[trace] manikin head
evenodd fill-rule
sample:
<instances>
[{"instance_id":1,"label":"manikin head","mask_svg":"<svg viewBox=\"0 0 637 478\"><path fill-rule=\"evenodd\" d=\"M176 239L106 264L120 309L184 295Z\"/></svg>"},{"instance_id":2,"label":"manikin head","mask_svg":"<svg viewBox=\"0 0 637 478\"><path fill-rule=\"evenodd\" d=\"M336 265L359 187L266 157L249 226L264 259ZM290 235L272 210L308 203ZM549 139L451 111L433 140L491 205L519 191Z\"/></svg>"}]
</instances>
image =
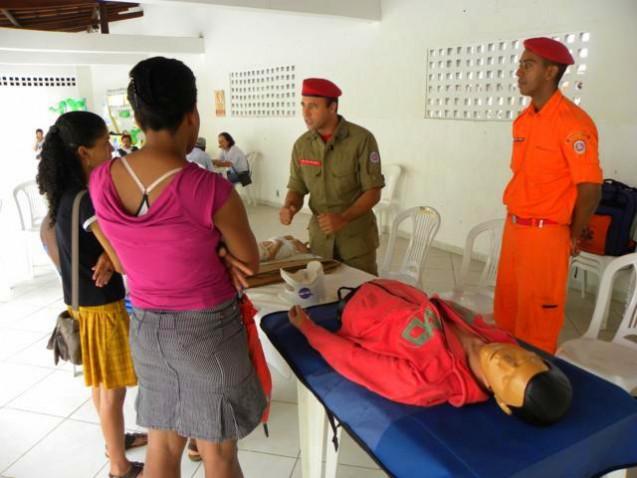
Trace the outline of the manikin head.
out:
<instances>
[{"instance_id":1,"label":"manikin head","mask_svg":"<svg viewBox=\"0 0 637 478\"><path fill-rule=\"evenodd\" d=\"M572 388L566 376L554 365L545 361L538 355L517 345L505 343L490 343L481 347L479 352L482 377L486 385L493 393L498 406L509 415L513 415L533 424L540 425L549 425L560 419L569 408L572 397Z\"/></svg>"}]
</instances>

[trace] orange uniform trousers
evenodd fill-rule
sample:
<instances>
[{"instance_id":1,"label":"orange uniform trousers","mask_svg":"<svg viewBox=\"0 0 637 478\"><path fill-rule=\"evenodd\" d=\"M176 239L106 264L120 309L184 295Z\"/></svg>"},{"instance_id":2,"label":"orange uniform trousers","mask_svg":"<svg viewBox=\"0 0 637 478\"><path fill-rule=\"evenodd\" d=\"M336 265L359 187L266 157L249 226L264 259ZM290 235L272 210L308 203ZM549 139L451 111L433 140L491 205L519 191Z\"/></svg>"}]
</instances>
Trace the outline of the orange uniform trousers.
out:
<instances>
[{"instance_id":1,"label":"orange uniform trousers","mask_svg":"<svg viewBox=\"0 0 637 478\"><path fill-rule=\"evenodd\" d=\"M518 338L550 353L555 352L559 335L563 324L566 298L570 250L570 231L568 225L545 225L541 227L513 224L508 217L504 230L494 298L494 317L498 326L508 331Z\"/></svg>"}]
</instances>

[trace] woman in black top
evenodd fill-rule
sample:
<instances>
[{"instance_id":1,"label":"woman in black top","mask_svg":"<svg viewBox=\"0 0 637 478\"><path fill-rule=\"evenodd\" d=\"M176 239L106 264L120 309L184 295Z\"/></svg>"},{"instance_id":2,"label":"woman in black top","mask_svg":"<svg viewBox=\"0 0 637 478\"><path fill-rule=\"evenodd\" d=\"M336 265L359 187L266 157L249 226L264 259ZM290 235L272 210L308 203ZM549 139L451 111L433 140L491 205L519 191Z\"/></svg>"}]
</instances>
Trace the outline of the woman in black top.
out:
<instances>
[{"instance_id":1,"label":"woman in black top","mask_svg":"<svg viewBox=\"0 0 637 478\"><path fill-rule=\"evenodd\" d=\"M38 167L37 181L41 192L46 195L49 205L49 219L56 232L65 302L71 313L79 322L84 376L86 385L92 388L92 398L98 413L110 460L110 478L135 478L142 472L142 464L128 461L124 449L145 444L145 434L132 434L125 437L123 407L127 386L135 386L137 382L128 342L129 319L123 301L125 294L122 276L114 271L114 264L95 237L101 235L90 198L87 193L82 197L79 210L80 225L79 240L79 311L71 311L71 277L72 205L78 192L86 189L91 170L111 158L112 148L105 122L97 115L89 112L78 111L62 114L47 133Z\"/></svg>"}]
</instances>

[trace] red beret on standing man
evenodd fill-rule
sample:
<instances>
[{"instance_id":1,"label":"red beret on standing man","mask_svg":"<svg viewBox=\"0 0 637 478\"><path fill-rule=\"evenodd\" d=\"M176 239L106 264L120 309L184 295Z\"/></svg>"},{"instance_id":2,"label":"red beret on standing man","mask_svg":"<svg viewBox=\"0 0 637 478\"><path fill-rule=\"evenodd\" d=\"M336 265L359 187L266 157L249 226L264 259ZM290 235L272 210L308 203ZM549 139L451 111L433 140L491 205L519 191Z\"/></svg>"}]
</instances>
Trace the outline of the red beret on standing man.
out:
<instances>
[{"instance_id":1,"label":"red beret on standing man","mask_svg":"<svg viewBox=\"0 0 637 478\"><path fill-rule=\"evenodd\" d=\"M561 42L545 37L526 39L523 44L526 49L549 61L559 64L566 65L570 65L574 64L574 60L567 47Z\"/></svg>"},{"instance_id":2,"label":"red beret on standing man","mask_svg":"<svg viewBox=\"0 0 637 478\"><path fill-rule=\"evenodd\" d=\"M332 82L326 79L316 78L308 78L303 81L302 90L302 96L311 96L331 98L336 98L340 97L342 93L339 87Z\"/></svg>"}]
</instances>

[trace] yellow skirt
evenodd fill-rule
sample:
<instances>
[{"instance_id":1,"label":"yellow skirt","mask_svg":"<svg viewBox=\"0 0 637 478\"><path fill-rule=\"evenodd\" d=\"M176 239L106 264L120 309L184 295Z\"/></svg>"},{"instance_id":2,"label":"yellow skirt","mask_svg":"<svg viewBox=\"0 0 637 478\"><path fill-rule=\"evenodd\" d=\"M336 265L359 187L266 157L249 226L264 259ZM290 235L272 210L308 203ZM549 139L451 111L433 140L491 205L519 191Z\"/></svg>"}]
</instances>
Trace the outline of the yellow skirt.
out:
<instances>
[{"instance_id":1,"label":"yellow skirt","mask_svg":"<svg viewBox=\"0 0 637 478\"><path fill-rule=\"evenodd\" d=\"M79 307L79 311L74 311L68 306L69 313L79 321L83 368L83 373L86 385L92 387L102 386L111 389L137 385L137 378L134 370L129 343L129 324L130 320L124 305L124 300L100 306Z\"/></svg>"}]
</instances>

